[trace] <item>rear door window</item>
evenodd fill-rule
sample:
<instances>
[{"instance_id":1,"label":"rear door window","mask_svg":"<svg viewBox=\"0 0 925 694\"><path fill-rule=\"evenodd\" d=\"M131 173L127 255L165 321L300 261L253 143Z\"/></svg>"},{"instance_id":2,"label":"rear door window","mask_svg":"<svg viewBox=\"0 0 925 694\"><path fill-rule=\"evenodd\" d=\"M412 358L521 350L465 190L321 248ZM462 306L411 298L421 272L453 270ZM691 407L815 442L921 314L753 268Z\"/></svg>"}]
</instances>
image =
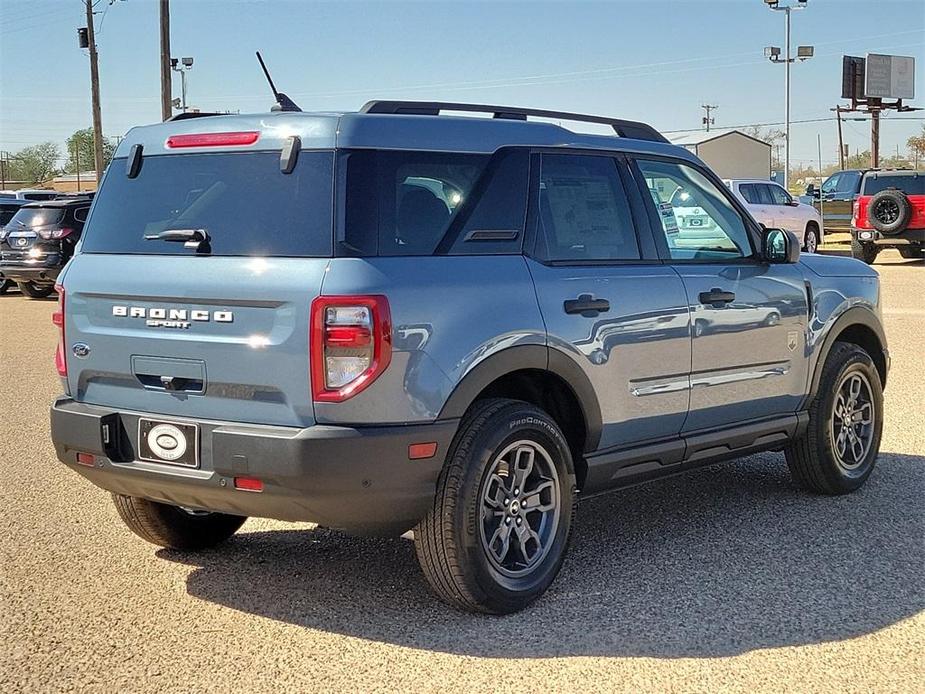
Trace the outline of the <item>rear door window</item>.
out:
<instances>
[{"instance_id":1,"label":"rear door window","mask_svg":"<svg viewBox=\"0 0 925 694\"><path fill-rule=\"evenodd\" d=\"M758 197L755 184L739 184L739 190L743 198L750 204L758 204Z\"/></svg>"},{"instance_id":2,"label":"rear door window","mask_svg":"<svg viewBox=\"0 0 925 694\"><path fill-rule=\"evenodd\" d=\"M144 238L168 230L204 229L210 236L211 255L236 256L323 257L331 255L333 240L333 151L302 151L292 174L280 173L280 152L161 155L144 157L138 177L129 179L125 174L125 159L115 160L108 171L83 235L83 253L105 253L187 255L196 253L181 243Z\"/></svg>"},{"instance_id":3,"label":"rear door window","mask_svg":"<svg viewBox=\"0 0 925 694\"><path fill-rule=\"evenodd\" d=\"M627 197L618 172L616 161L612 157L600 156L544 154L541 160L538 202L538 238L537 255L540 260L557 261L580 261L639 260L640 252ZM665 203L671 215L671 203Z\"/></svg>"},{"instance_id":4,"label":"rear door window","mask_svg":"<svg viewBox=\"0 0 925 694\"><path fill-rule=\"evenodd\" d=\"M770 188L772 187L767 184L755 184L755 186L758 197L759 204L766 205L771 205L775 204Z\"/></svg>"}]
</instances>

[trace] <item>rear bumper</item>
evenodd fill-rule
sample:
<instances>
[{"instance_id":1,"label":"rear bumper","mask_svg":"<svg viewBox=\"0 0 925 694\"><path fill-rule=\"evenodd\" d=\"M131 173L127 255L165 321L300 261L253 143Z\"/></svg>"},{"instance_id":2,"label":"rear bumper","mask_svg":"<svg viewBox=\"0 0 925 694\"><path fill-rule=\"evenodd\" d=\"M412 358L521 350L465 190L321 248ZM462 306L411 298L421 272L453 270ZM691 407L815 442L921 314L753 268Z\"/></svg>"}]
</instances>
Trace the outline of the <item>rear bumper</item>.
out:
<instances>
[{"instance_id":1,"label":"rear bumper","mask_svg":"<svg viewBox=\"0 0 925 694\"><path fill-rule=\"evenodd\" d=\"M903 246L911 244L920 244L925 243L925 229L907 229L896 234L884 234L872 229L864 229L852 228L851 232L854 237L861 241L870 242L879 246Z\"/></svg>"},{"instance_id":2,"label":"rear bumper","mask_svg":"<svg viewBox=\"0 0 925 694\"><path fill-rule=\"evenodd\" d=\"M55 282L61 270L60 266L47 267L39 265L0 264L0 280L10 280L16 282L34 282L47 284Z\"/></svg>"},{"instance_id":3,"label":"rear bumper","mask_svg":"<svg viewBox=\"0 0 925 694\"><path fill-rule=\"evenodd\" d=\"M432 503L441 466L459 423L458 419L416 425L357 428L317 425L306 429L190 420L150 415L158 419L199 424L200 468L193 469L136 460L138 418L146 414L121 412L60 397L51 408L51 434L59 460L106 491L197 509L289 521L310 521L360 534L399 534L413 527L425 514ZM437 453L432 459L408 460L409 444L437 441ZM256 477L265 484L262 492L241 491L234 488L234 477ZM78 452L96 456L92 467L77 463Z\"/></svg>"}]
</instances>

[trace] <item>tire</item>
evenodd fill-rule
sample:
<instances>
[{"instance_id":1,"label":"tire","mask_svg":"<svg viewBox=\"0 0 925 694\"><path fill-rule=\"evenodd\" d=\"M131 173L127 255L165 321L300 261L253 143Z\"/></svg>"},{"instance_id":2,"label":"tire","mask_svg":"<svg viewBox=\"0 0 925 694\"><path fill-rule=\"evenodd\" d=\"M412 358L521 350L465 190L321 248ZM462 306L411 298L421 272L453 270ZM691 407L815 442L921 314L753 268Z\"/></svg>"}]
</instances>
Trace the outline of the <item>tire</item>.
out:
<instances>
[{"instance_id":1,"label":"tire","mask_svg":"<svg viewBox=\"0 0 925 694\"><path fill-rule=\"evenodd\" d=\"M54 285L38 285L33 282L20 282L16 284L22 294L30 298L45 298L51 295L54 291Z\"/></svg>"},{"instance_id":2,"label":"tire","mask_svg":"<svg viewBox=\"0 0 925 694\"><path fill-rule=\"evenodd\" d=\"M853 258L861 260L867 264L872 266L881 250L875 245L868 242L862 242L853 237L851 243L851 250Z\"/></svg>"},{"instance_id":3,"label":"tire","mask_svg":"<svg viewBox=\"0 0 925 694\"><path fill-rule=\"evenodd\" d=\"M5 295L14 283L9 280L0 280L0 295Z\"/></svg>"},{"instance_id":4,"label":"tire","mask_svg":"<svg viewBox=\"0 0 925 694\"><path fill-rule=\"evenodd\" d=\"M923 247L916 245L912 245L908 246L903 246L897 247L902 258L907 259L921 259L925 258L925 250Z\"/></svg>"},{"instance_id":5,"label":"tire","mask_svg":"<svg viewBox=\"0 0 925 694\"><path fill-rule=\"evenodd\" d=\"M187 511L179 507L135 497L113 494L113 500L120 517L132 532L148 542L166 548L180 550L199 550L212 547L231 537L245 521L247 517L218 513Z\"/></svg>"},{"instance_id":6,"label":"tire","mask_svg":"<svg viewBox=\"0 0 925 694\"><path fill-rule=\"evenodd\" d=\"M805 433L785 447L785 455L793 480L805 489L819 494L836 495L849 493L861 487L873 471L880 444L883 421L883 406L882 387L879 374L869 354L858 345L837 341L825 361L817 395L810 405L808 429ZM852 406L849 396L855 383L860 384L855 409L856 417L870 419L869 423L860 421L845 427L844 422L849 415L843 408ZM844 411L845 415L836 415L836 408Z\"/></svg>"},{"instance_id":7,"label":"tire","mask_svg":"<svg viewBox=\"0 0 925 694\"><path fill-rule=\"evenodd\" d=\"M416 555L425 576L436 595L450 605L465 611L504 614L520 611L542 595L557 575L565 556L576 506L576 482L570 449L556 422L544 411L525 402L506 399L488 399L475 403L462 421L439 478L433 507L414 531ZM547 507L524 511L525 505ZM522 490L517 482L526 480ZM519 537L526 537L522 546Z\"/></svg>"},{"instance_id":8,"label":"tire","mask_svg":"<svg viewBox=\"0 0 925 694\"><path fill-rule=\"evenodd\" d=\"M807 224L804 236L803 251L810 253L816 253L818 249L820 239L818 227L814 221Z\"/></svg>"},{"instance_id":9,"label":"tire","mask_svg":"<svg viewBox=\"0 0 925 694\"><path fill-rule=\"evenodd\" d=\"M868 215L871 226L881 233L890 235L898 233L906 229L911 219L912 213L912 205L908 197L902 191L894 189L887 189L881 191L873 196L868 207Z\"/></svg>"}]
</instances>

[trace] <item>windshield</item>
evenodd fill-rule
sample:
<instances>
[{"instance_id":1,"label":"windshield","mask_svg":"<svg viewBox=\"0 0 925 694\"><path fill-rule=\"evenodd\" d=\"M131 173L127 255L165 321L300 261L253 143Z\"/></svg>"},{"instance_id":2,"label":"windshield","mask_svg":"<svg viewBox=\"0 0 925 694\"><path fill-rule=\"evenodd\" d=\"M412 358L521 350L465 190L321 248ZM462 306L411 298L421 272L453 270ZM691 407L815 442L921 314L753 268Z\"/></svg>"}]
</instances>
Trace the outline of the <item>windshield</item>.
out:
<instances>
[{"instance_id":1,"label":"windshield","mask_svg":"<svg viewBox=\"0 0 925 694\"><path fill-rule=\"evenodd\" d=\"M40 207L24 206L19 209L8 223L12 230L19 228L37 227L55 224L61 221L64 215L64 210L59 207Z\"/></svg>"},{"instance_id":2,"label":"windshield","mask_svg":"<svg viewBox=\"0 0 925 694\"><path fill-rule=\"evenodd\" d=\"M144 157L138 177L130 179L125 173L125 159L113 160L84 231L83 252L105 253L190 255L197 250L162 238L152 240L144 238L172 230L204 230L208 236L211 255L243 256L326 257L332 253L333 152L327 151L302 151L292 174L280 173L280 152L161 155Z\"/></svg>"}]
</instances>

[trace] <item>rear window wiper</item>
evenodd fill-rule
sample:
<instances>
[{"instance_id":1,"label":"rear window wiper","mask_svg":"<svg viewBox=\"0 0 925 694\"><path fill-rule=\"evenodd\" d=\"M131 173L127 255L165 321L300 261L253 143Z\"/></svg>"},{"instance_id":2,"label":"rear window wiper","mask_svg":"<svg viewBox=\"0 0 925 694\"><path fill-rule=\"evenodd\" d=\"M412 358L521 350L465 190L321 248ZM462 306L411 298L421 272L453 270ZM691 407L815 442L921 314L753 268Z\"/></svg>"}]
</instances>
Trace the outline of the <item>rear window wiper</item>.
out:
<instances>
[{"instance_id":1,"label":"rear window wiper","mask_svg":"<svg viewBox=\"0 0 925 694\"><path fill-rule=\"evenodd\" d=\"M186 248L190 248L200 252L210 253L210 237L208 233L205 229L200 228L198 229L171 229L165 230L156 234L148 234L144 236L144 240L156 240L172 242L182 242Z\"/></svg>"}]
</instances>

